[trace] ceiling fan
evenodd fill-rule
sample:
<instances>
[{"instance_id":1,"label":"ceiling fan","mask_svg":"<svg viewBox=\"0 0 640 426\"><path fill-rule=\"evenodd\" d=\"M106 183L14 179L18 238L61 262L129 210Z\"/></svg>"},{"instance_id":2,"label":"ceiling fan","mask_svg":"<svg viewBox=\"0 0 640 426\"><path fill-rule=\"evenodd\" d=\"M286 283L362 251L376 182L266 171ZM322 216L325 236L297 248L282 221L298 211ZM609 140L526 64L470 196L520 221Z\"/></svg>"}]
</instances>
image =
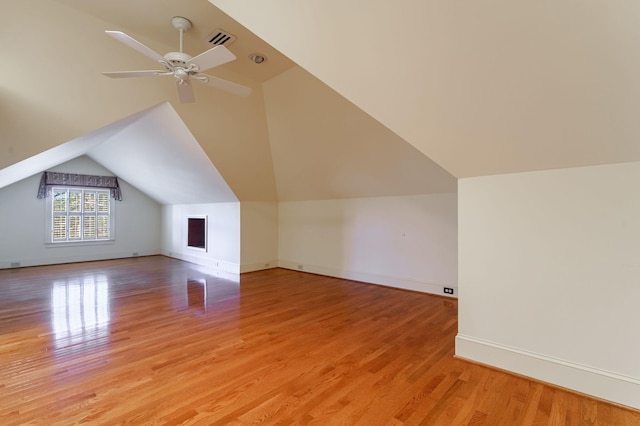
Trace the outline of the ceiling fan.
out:
<instances>
[{"instance_id":1,"label":"ceiling fan","mask_svg":"<svg viewBox=\"0 0 640 426\"><path fill-rule=\"evenodd\" d=\"M201 72L218 66L236 59L235 55L221 44L193 57L183 52L183 33L191 28L192 24L188 19L181 17L172 17L172 26L180 32L180 52L171 52L161 55L121 31L104 31L109 35L146 56L158 62L163 66L165 70L149 70L110 72L102 72L106 77L117 78L159 76L171 76L175 78L180 103L190 103L195 101L193 89L190 83L192 79L236 95L247 96L251 93L251 88L212 76Z\"/></svg>"}]
</instances>

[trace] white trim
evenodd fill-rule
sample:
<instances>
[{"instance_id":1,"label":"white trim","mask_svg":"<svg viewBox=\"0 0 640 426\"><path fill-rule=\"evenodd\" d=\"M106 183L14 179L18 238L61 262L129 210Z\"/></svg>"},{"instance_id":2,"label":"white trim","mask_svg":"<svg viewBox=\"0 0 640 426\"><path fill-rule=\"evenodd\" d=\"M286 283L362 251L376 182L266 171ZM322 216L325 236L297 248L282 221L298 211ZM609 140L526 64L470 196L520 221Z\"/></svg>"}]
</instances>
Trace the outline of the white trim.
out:
<instances>
[{"instance_id":1,"label":"white trim","mask_svg":"<svg viewBox=\"0 0 640 426\"><path fill-rule=\"evenodd\" d=\"M116 240L82 240L74 241L52 242L45 242L45 247L49 248L70 247L84 246L105 245L112 245L116 244Z\"/></svg>"},{"instance_id":2,"label":"white trim","mask_svg":"<svg viewBox=\"0 0 640 426\"><path fill-rule=\"evenodd\" d=\"M76 254L68 256L56 256L58 257L49 256L45 258L26 258L12 259L5 261L0 261L0 269L6 269L15 268L10 264L15 263L19 263L21 267L25 267L49 265L93 261L128 258L142 256L149 256L161 254L160 250L138 250L135 255L128 251L126 252L119 251L107 253L89 254ZM73 246L77 246L79 244L73 244Z\"/></svg>"},{"instance_id":3,"label":"white trim","mask_svg":"<svg viewBox=\"0 0 640 426\"><path fill-rule=\"evenodd\" d=\"M445 283L440 284L413 280L399 277L394 277L355 271L334 269L316 265L303 264L302 262L297 262L285 260L278 260L278 266L286 269L297 270L329 276L391 287L420 292L444 296L457 298L458 290L456 285ZM454 295L445 295L443 291L444 287L454 288ZM302 269L298 268L302 265Z\"/></svg>"},{"instance_id":4,"label":"white trim","mask_svg":"<svg viewBox=\"0 0 640 426\"><path fill-rule=\"evenodd\" d=\"M630 377L613 372L575 363L541 354L527 351L472 337L459 334L456 337L455 353L457 357L496 367L552 384L573 390L636 409L640 409L640 378Z\"/></svg>"},{"instance_id":5,"label":"white trim","mask_svg":"<svg viewBox=\"0 0 640 426\"><path fill-rule=\"evenodd\" d=\"M203 252L208 252L208 242L209 244L208 237L209 232L208 225L209 227L208 220L208 215L194 214L192 215L187 215L185 234L187 237L186 248L189 250L193 250ZM189 236L189 219L204 219L204 243L205 247L190 246L188 242Z\"/></svg>"},{"instance_id":6,"label":"white trim","mask_svg":"<svg viewBox=\"0 0 640 426\"><path fill-rule=\"evenodd\" d=\"M270 269L278 267L278 260L270 260L268 261L249 264L244 264L240 265L240 273L244 273L262 270Z\"/></svg>"},{"instance_id":7,"label":"white trim","mask_svg":"<svg viewBox=\"0 0 640 426\"><path fill-rule=\"evenodd\" d=\"M209 268L219 271L232 274L240 274L240 265L236 263L226 261L218 259L196 255L195 250L193 255L189 253L181 253L172 251L162 250L161 254L173 258L185 261Z\"/></svg>"}]
</instances>

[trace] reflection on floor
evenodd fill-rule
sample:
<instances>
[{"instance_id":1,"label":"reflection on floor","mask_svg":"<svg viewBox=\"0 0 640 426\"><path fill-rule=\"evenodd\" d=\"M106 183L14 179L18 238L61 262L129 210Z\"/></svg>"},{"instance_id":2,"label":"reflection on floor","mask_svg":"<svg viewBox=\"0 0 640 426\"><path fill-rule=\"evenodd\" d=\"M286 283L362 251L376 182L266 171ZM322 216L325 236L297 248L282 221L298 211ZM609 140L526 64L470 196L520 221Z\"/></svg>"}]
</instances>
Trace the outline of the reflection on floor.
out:
<instances>
[{"instance_id":1,"label":"reflection on floor","mask_svg":"<svg viewBox=\"0 0 640 426\"><path fill-rule=\"evenodd\" d=\"M221 304L238 303L240 286L237 282L224 280L219 278L209 278L201 276L196 278L187 278L186 282L187 302L188 308L194 312L201 313L205 313L216 305Z\"/></svg>"},{"instance_id":2,"label":"reflection on floor","mask_svg":"<svg viewBox=\"0 0 640 426\"><path fill-rule=\"evenodd\" d=\"M88 337L95 338L108 334L108 327L110 320L109 297L109 283L106 275L87 275L81 279L70 279L66 281L54 281L51 290L51 324L57 346L72 344L82 341Z\"/></svg>"},{"instance_id":3,"label":"reflection on floor","mask_svg":"<svg viewBox=\"0 0 640 426\"><path fill-rule=\"evenodd\" d=\"M116 270L100 270L79 274L59 275L50 281L48 294L42 295L43 311L49 311L50 319L49 324L53 346L57 349L65 348L69 351L75 352L108 343L113 336L114 318L119 315L129 315L125 312L130 301L149 298L156 292L165 293L167 306L161 309L170 309L191 314L203 315L223 309L228 314L238 309L240 297L240 285L238 276L222 278L209 269L188 263L179 263L170 271L171 279L169 285L156 285L153 281L133 275L122 275ZM28 290L23 283L21 289Z\"/></svg>"},{"instance_id":4,"label":"reflection on floor","mask_svg":"<svg viewBox=\"0 0 640 426\"><path fill-rule=\"evenodd\" d=\"M188 279L187 282L188 304L189 308L196 311L200 311L206 314L207 308L207 283L206 279Z\"/></svg>"}]
</instances>

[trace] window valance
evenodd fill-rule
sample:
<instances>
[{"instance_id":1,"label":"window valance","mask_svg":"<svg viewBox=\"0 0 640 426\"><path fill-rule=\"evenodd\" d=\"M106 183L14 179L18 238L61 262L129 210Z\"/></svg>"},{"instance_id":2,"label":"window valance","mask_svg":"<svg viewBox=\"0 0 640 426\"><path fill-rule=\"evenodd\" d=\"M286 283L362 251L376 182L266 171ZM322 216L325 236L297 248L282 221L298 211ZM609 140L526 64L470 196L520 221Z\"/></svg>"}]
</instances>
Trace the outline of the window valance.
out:
<instances>
[{"instance_id":1,"label":"window valance","mask_svg":"<svg viewBox=\"0 0 640 426\"><path fill-rule=\"evenodd\" d=\"M115 200L122 201L122 196L117 177L113 176L106 176L88 175L45 171L42 176L38 191L37 198L45 198L49 192L48 189L52 186L58 185L65 186L78 186L85 187L106 188L110 189L111 195Z\"/></svg>"}]
</instances>

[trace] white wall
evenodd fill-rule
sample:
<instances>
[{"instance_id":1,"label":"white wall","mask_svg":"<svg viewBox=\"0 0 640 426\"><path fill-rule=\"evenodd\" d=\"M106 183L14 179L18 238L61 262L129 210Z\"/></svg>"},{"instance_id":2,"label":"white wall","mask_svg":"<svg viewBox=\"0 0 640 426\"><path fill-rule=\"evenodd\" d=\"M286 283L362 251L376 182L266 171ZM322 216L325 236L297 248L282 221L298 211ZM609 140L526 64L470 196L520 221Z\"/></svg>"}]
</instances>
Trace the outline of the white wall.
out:
<instances>
[{"instance_id":1,"label":"white wall","mask_svg":"<svg viewBox=\"0 0 640 426\"><path fill-rule=\"evenodd\" d=\"M22 266L29 266L126 257L130 257L135 253L142 255L158 254L160 250L160 205L124 181L119 180L123 195L123 200L114 202L115 216L115 242L77 246L45 245L46 233L46 199L36 199L41 173L0 189L0 268L8 268L13 263L18 263ZM113 175L88 157L82 156L51 169L52 170L73 173L103 175Z\"/></svg>"},{"instance_id":2,"label":"white wall","mask_svg":"<svg viewBox=\"0 0 640 426\"><path fill-rule=\"evenodd\" d=\"M220 271L235 274L240 273L240 203L236 202L226 203L194 204L186 205L166 205L162 207L162 253L165 255L216 269ZM187 222L188 216L199 216L206 215L208 220L207 251L187 247Z\"/></svg>"},{"instance_id":3,"label":"white wall","mask_svg":"<svg viewBox=\"0 0 640 426\"><path fill-rule=\"evenodd\" d=\"M276 267L278 263L278 204L275 202L241 202L241 272L246 272Z\"/></svg>"},{"instance_id":4,"label":"white wall","mask_svg":"<svg viewBox=\"0 0 640 426\"><path fill-rule=\"evenodd\" d=\"M457 205L456 194L433 194L427 195L316 201L280 202L279 207L279 266L298 270L300 265L305 271L443 295L443 286L453 287L457 296Z\"/></svg>"},{"instance_id":5,"label":"white wall","mask_svg":"<svg viewBox=\"0 0 640 426\"><path fill-rule=\"evenodd\" d=\"M636 336L640 319L640 163L619 164L462 179L459 183L459 276L460 289L459 332L456 345L457 355L513 371L640 409L640 339Z\"/></svg>"}]
</instances>

